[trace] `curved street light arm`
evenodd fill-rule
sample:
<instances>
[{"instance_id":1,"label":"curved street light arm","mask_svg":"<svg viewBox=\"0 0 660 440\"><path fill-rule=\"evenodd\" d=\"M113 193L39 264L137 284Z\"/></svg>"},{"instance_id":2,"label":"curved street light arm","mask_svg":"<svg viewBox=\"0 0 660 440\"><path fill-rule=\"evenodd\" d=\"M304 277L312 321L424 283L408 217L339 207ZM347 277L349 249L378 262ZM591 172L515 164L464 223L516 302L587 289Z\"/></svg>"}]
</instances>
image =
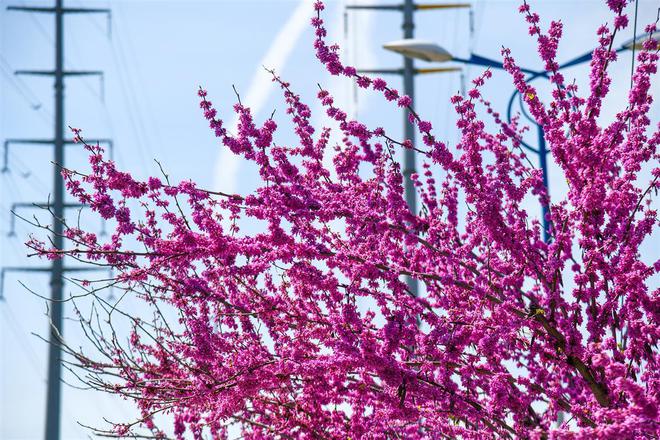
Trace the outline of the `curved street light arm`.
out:
<instances>
[{"instance_id":1,"label":"curved street light arm","mask_svg":"<svg viewBox=\"0 0 660 440\"><path fill-rule=\"evenodd\" d=\"M457 57L452 57L452 61L460 62L466 64L473 65L482 66L500 69L505 70L502 62L471 53L470 58L465 59ZM529 69L521 68L521 71L528 74L546 76L546 72L540 72L534 71Z\"/></svg>"},{"instance_id":2,"label":"curved street light arm","mask_svg":"<svg viewBox=\"0 0 660 440\"><path fill-rule=\"evenodd\" d=\"M516 97L520 97L520 92L516 89L510 98L507 107L507 122L511 124L512 116L512 110L514 101ZM521 138L519 140L522 146L528 150L538 155L542 154L539 149L533 147ZM538 125L535 119L529 115L521 104L522 113L525 118L536 125ZM527 78L526 82L529 82L543 75L537 74L532 75ZM547 154L547 149L544 153Z\"/></svg>"}]
</instances>

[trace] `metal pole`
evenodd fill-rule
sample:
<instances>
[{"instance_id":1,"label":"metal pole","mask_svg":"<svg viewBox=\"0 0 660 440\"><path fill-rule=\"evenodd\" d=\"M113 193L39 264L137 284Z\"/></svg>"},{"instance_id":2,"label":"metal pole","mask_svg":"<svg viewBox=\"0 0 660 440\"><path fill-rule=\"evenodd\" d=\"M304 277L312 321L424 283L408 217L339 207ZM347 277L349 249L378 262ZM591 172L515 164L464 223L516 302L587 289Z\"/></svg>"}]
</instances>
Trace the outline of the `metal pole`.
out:
<instances>
[{"instance_id":1,"label":"metal pole","mask_svg":"<svg viewBox=\"0 0 660 440\"><path fill-rule=\"evenodd\" d=\"M416 191L410 176L414 173L416 168L415 159L415 152L411 149L403 149L404 158L403 175L406 201L412 214L417 214ZM408 57L404 57L403 84L403 93L414 100L414 80L415 72L413 59ZM403 7L403 24L402 26L404 39L410 39L414 38L414 24L413 15L415 7L413 0L405 0ZM408 118L408 112L404 111L404 138L410 140L414 147L415 137L415 128ZM407 277L406 282L410 291L414 296L418 296L418 281L411 277Z\"/></svg>"},{"instance_id":2,"label":"metal pole","mask_svg":"<svg viewBox=\"0 0 660 440\"><path fill-rule=\"evenodd\" d=\"M62 313L63 273L63 259L55 259L52 264L50 317L51 325L49 337L49 346L46 420L45 435L45 440L59 440L60 436L61 375L61 345L60 337L62 333L63 319ZM64 186L59 167L64 165L65 161L64 152L64 104L63 41L63 9L62 0L56 0L55 12L55 124L53 177L54 181L53 222L53 244L56 249L63 250L63 227L62 220L64 216Z\"/></svg>"},{"instance_id":3,"label":"metal pole","mask_svg":"<svg viewBox=\"0 0 660 440\"><path fill-rule=\"evenodd\" d=\"M548 173L547 154L546 143L544 137L544 131L542 127L537 124L538 138L538 146L539 162L542 173L543 183L549 199L549 182ZM542 217L543 237L545 242L548 243L550 239L550 223L547 217L549 213L549 209L547 203L541 203L542 213Z\"/></svg>"},{"instance_id":4,"label":"metal pole","mask_svg":"<svg viewBox=\"0 0 660 440\"><path fill-rule=\"evenodd\" d=\"M64 15L68 13L78 14L91 13L104 13L110 16L111 10L107 8L65 8L62 0L55 0L55 5L51 7L21 6L8 6L7 10L35 13L55 14L55 65L53 70L19 70L14 74L45 76L53 76L55 93L55 123L53 139L7 139L4 144L4 163L1 172L8 171L7 158L9 144L54 145L53 184L53 194L46 204L52 209L53 215L52 230L53 234L52 241L55 249L60 250L64 249L63 228L63 221L65 210L78 204L66 204L64 182L59 169L65 165L65 146L74 142L65 138L64 107L64 77L72 76L103 75L100 71L81 70L71 71L64 71ZM46 418L44 437L47 440L60 440L61 377L62 344L61 337L63 330L63 274L68 271L85 271L89 268L65 268L63 259L53 260L50 267L51 277L50 281L51 293L49 309L50 330L49 335ZM0 298L2 294L2 282L6 271L46 272L45 268L15 267L13 268L3 268L0 277ZM113 148L112 141L106 139L111 153Z\"/></svg>"},{"instance_id":5,"label":"metal pole","mask_svg":"<svg viewBox=\"0 0 660 440\"><path fill-rule=\"evenodd\" d=\"M521 146L539 156L539 166L542 172L543 183L546 189L547 194L549 199L550 194L547 157L548 153L545 140L544 131L541 125L537 123L535 119L528 114L521 102L521 112L528 120L536 125L538 138L538 148L533 147L520 138ZM547 244L551 237L550 230L551 224L546 217L549 212L549 208L543 201L541 204L541 222L543 230L543 239ZM511 123L513 104L515 99L520 93L516 90L511 96L507 108L507 120ZM541 77L541 74L536 74L526 79L528 83L536 78Z\"/></svg>"}]
</instances>

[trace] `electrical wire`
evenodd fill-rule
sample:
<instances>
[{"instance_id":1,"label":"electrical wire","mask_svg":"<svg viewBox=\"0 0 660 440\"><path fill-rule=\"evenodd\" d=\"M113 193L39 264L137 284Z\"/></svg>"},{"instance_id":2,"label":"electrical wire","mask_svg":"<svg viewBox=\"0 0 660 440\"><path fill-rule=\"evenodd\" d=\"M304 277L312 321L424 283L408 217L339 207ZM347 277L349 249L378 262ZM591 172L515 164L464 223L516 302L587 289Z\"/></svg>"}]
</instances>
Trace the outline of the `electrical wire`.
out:
<instances>
[{"instance_id":1,"label":"electrical wire","mask_svg":"<svg viewBox=\"0 0 660 440\"><path fill-rule=\"evenodd\" d=\"M157 158L166 162L168 162L168 149L153 149L153 145L151 133L146 130L146 128L151 128L155 134L157 145L163 145L164 143L161 134L161 130L156 129L156 125L153 116L154 114L151 101L145 98L145 104L147 116L147 121L148 123L144 130L149 140L147 144L152 155L152 159ZM136 79L138 90L146 91L147 89L140 70L136 68L133 77ZM136 46L130 43L128 46L127 44L129 55L132 59L131 66L137 66L139 57L137 57L134 51ZM123 22L127 22L122 4L118 2L117 7L118 15ZM154 161L149 161L150 168ZM158 153L162 157L157 157ZM194 92L196 95L196 90Z\"/></svg>"},{"instance_id":2,"label":"electrical wire","mask_svg":"<svg viewBox=\"0 0 660 440\"><path fill-rule=\"evenodd\" d=\"M0 69L10 84L24 100L28 103L32 110L42 112L38 113L43 120L46 117L43 113L46 113L52 118L53 114L48 112L43 108L43 104L29 86L18 76L14 74L15 69L13 69L6 59L0 53Z\"/></svg>"},{"instance_id":3,"label":"electrical wire","mask_svg":"<svg viewBox=\"0 0 660 440\"><path fill-rule=\"evenodd\" d=\"M134 141L138 154L136 155L144 170L150 169L151 160L149 157L150 154L153 158L152 149L146 136L146 126L143 120L142 114L139 110L139 103L137 100L137 94L131 82L131 75L129 71L123 42L121 28L112 34L116 36L111 46L113 59L117 71L121 93L123 98L122 103L129 118L131 131L133 132ZM119 28L121 20L114 20L113 24Z\"/></svg>"},{"instance_id":4,"label":"electrical wire","mask_svg":"<svg viewBox=\"0 0 660 440\"><path fill-rule=\"evenodd\" d=\"M19 348L25 355L30 365L43 384L48 383L40 362L39 358L30 341L26 336L27 333L20 323L12 309L11 305L11 301L5 299L0 305L0 309L2 309L5 316L4 322L8 323L10 329L14 336L19 342ZM85 438L88 434L83 431L81 426L76 423L74 417L67 408L63 404L63 411L65 415L65 419L68 423L77 433L81 438ZM102 410L96 401L92 400L97 409Z\"/></svg>"}]
</instances>

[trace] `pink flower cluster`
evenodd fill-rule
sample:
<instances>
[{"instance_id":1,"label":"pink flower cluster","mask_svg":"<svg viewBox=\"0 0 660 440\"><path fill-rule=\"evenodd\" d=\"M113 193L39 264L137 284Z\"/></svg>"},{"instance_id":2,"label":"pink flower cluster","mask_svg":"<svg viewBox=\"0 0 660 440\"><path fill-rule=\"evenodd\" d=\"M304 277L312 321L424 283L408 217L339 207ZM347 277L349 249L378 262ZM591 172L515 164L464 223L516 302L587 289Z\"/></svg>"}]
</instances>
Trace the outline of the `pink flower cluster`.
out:
<instances>
[{"instance_id":1,"label":"pink flower cluster","mask_svg":"<svg viewBox=\"0 0 660 440\"><path fill-rule=\"evenodd\" d=\"M153 322L122 312L133 328L127 344L111 333L101 338L99 329L89 332L102 356L70 350L91 375L90 385L134 399L144 416L135 423L118 424L114 433L123 436L142 427L158 438L165 433L154 425L159 413L174 414L174 437L224 438L233 424L248 438L612 438L655 438L660 435L660 366L657 343L660 332L660 290L648 287L660 270L660 261L649 263L640 253L641 245L657 237L658 217L650 199L658 191L660 130L648 118L659 44L650 39L639 54L627 105L607 126L599 123L600 108L612 85L606 68L617 59L611 45L617 31L625 27L624 1L607 1L615 15L613 28L601 27L591 66L590 90L584 95L564 81L556 60L562 24L553 21L545 33L527 3L521 7L555 90L546 103L526 80L509 49L502 50L505 67L536 121L543 127L550 152L570 185L567 199L550 201L539 172L520 150L521 126L505 123L482 95L491 72L478 76L467 95L452 98L462 138L452 151L434 134L432 125L412 110L410 98L399 93L380 78L370 78L341 63L337 46L327 44L320 0L315 5L316 56L332 75L343 75L408 111L424 144L418 147L348 117L326 89L317 94L326 116L338 124L341 142L331 145L331 129L313 130L310 109L275 72L272 79L280 86L298 141L288 146L276 144L277 123L271 117L260 124L240 101L232 110L240 117L235 135L228 132L205 90L198 91L204 116L224 147L258 166L262 184L253 194L241 196L205 190L188 181L175 184L153 177L144 183L117 169L98 147L89 145L91 172L63 171L69 193L117 225L109 240L70 226L66 233L70 249L57 251L35 238L27 244L39 254L53 259L66 255L115 269L115 287L142 298L155 309ZM413 177L422 210L412 213L405 204L401 167L392 157L396 148L415 148L423 160L423 171ZM540 222L524 208L530 197L549 205L552 240L543 242ZM261 232L245 234L238 225L239 218L262 226ZM418 298L408 290L404 277L414 277L423 288ZM490 134L482 117L491 117L502 129ZM165 317L163 306L176 309L177 323Z\"/></svg>"}]
</instances>

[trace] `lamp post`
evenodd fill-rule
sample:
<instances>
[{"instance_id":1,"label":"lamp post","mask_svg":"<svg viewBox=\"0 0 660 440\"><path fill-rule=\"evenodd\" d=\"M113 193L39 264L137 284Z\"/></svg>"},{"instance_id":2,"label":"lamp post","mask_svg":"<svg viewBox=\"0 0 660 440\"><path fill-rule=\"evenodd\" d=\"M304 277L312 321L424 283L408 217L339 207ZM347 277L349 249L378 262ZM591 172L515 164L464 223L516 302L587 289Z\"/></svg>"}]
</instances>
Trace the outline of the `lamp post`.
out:
<instances>
[{"instance_id":1,"label":"lamp post","mask_svg":"<svg viewBox=\"0 0 660 440\"><path fill-rule=\"evenodd\" d=\"M414 58L429 62L433 61L438 62L454 61L459 63L500 69L504 69L503 64L499 61L474 54L470 54L469 58L456 57L444 48L433 42L416 39L408 39L394 41L383 45L384 49L401 54L408 58ZM549 185L547 155L549 151L547 150L543 128L527 113L521 104L522 113L528 120L537 126L538 138L538 144L535 148L521 139L521 145L528 150L539 156L539 166L542 172L544 186L549 195ZM623 51L640 49L649 35L642 35L627 41L614 51L618 53ZM550 226L548 218L549 210L548 205L541 203L542 214L543 236L547 243L550 239ZM559 70L585 63L592 59L592 50L561 65ZM541 77L548 78L547 72L527 69L519 69L523 72L528 74L526 81L529 82ZM507 121L511 122L513 104L519 93L516 89L509 99L507 110ZM656 32L649 36L656 40L660 38L660 32Z\"/></svg>"},{"instance_id":2,"label":"lamp post","mask_svg":"<svg viewBox=\"0 0 660 440\"><path fill-rule=\"evenodd\" d=\"M398 4L356 5L347 5L347 10L370 10L393 11L401 12L403 16L402 28L404 41L413 41L414 33L414 13L419 10L445 10L459 8L469 8L471 4L465 3L421 4L416 3L412 0L405 0ZM413 57L405 57L403 67L398 69L359 69L359 73L374 74L390 74L401 75L403 80L403 94L409 96L414 102L414 79L417 74L428 73L438 73L451 71L460 69L452 68L416 69L414 65ZM416 215L417 210L416 191L411 177L415 170L416 161L414 149L405 149L403 161L404 188L406 202L411 212ZM409 120L406 112L404 112L403 120L404 128L404 139L408 139L414 147L415 139L415 127ZM406 283L410 291L414 296L418 296L418 282L412 277L406 277Z\"/></svg>"}]
</instances>

